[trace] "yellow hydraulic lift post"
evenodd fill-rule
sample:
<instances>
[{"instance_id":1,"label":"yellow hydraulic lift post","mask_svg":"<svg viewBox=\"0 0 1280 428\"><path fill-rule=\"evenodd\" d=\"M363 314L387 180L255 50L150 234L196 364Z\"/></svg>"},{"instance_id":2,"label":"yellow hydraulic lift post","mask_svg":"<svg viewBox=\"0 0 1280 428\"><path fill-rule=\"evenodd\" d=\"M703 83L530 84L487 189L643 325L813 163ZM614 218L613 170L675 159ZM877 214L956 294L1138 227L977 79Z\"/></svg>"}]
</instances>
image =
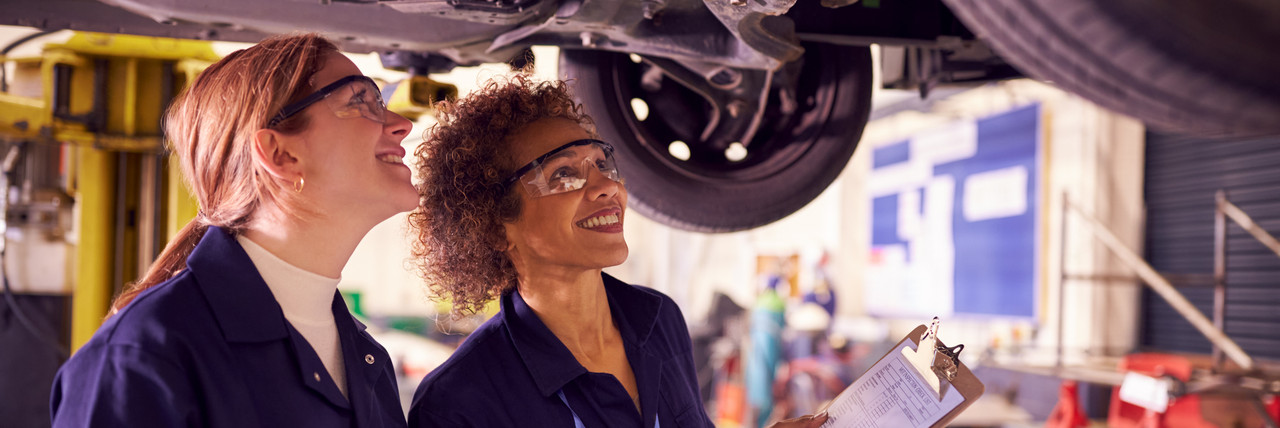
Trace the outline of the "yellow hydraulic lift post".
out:
<instances>
[{"instance_id":1,"label":"yellow hydraulic lift post","mask_svg":"<svg viewBox=\"0 0 1280 428\"><path fill-rule=\"evenodd\" d=\"M77 220L78 240L75 254L74 285L72 294L71 349L76 350L90 339L105 317L113 292L113 259L111 251L113 247L114 199L115 166L117 154L87 146L77 146L72 148L75 154L75 181L72 193L77 202L78 212Z\"/></svg>"},{"instance_id":2,"label":"yellow hydraulic lift post","mask_svg":"<svg viewBox=\"0 0 1280 428\"><path fill-rule=\"evenodd\" d=\"M84 344L102 323L112 298L125 282L135 280L163 245L196 213L196 205L183 185L175 164L166 160L159 120L168 101L203 69L218 59L209 42L75 32L65 44L47 44L39 58L3 59L18 65L29 75L38 74L43 93L37 96L0 93L0 141L34 144L63 144L68 157L64 192L75 197L73 276L70 337L73 351Z\"/></svg>"},{"instance_id":3,"label":"yellow hydraulic lift post","mask_svg":"<svg viewBox=\"0 0 1280 428\"><path fill-rule=\"evenodd\" d=\"M167 216L165 221L166 227L166 236L172 238L192 219L196 216L199 208L196 200L190 193L183 180L177 156L170 156L166 187Z\"/></svg>"}]
</instances>

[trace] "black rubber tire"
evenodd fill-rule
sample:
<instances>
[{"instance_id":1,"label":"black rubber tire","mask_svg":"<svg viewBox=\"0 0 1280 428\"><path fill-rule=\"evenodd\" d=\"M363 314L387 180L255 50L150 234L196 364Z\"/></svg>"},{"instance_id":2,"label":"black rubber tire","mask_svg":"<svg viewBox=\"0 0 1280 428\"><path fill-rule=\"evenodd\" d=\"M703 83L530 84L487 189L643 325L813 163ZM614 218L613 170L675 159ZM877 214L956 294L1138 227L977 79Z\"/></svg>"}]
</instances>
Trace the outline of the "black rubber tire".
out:
<instances>
[{"instance_id":1,"label":"black rubber tire","mask_svg":"<svg viewBox=\"0 0 1280 428\"><path fill-rule=\"evenodd\" d=\"M669 154L671 129L663 126L667 119L687 122L699 116L693 95L681 100L670 115L682 117L655 118L666 110L652 107L647 121L637 119L629 100L644 95L639 88L639 67L625 54L585 50L562 50L560 69L595 122L601 137L615 144L620 170L625 178L632 209L671 227L700 232L728 232L749 229L770 223L791 214L817 197L841 172L856 148L871 108L871 58L868 48L813 44L807 45L797 91L800 110L794 116L777 113L777 97L772 97L746 160L708 165L682 161ZM651 100L651 104L674 101Z\"/></svg>"},{"instance_id":2,"label":"black rubber tire","mask_svg":"<svg viewBox=\"0 0 1280 428\"><path fill-rule=\"evenodd\" d=\"M1159 130L1209 137L1280 134L1280 24L1280 1L1257 0L943 0L958 17L980 37L988 41L1001 56L1027 74L1050 82L1111 110L1134 117Z\"/></svg>"}]
</instances>

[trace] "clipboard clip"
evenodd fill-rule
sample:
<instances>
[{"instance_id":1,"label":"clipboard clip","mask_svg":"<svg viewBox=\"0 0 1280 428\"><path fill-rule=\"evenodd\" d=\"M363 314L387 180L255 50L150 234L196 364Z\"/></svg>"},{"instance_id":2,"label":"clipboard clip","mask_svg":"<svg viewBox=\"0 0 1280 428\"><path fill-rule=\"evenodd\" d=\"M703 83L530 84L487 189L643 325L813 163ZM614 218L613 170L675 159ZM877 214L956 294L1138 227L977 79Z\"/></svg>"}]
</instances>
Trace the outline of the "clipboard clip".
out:
<instances>
[{"instance_id":1,"label":"clipboard clip","mask_svg":"<svg viewBox=\"0 0 1280 428\"><path fill-rule=\"evenodd\" d=\"M921 337L915 351L905 347L901 352L915 370L926 382L939 399L943 396L944 384L940 381L945 380L948 384L954 381L959 371L959 363L958 356L965 346L961 344L953 347L947 347L937 340L937 332L940 325L939 317L934 317L929 327Z\"/></svg>"}]
</instances>

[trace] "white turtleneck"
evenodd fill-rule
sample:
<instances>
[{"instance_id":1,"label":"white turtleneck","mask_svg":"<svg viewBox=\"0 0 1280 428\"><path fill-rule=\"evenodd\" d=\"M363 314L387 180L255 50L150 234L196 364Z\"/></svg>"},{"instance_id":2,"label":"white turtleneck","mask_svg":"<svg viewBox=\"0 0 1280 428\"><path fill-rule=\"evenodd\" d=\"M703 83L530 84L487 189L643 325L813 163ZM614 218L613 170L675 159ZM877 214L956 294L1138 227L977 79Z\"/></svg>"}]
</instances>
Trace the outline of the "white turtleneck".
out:
<instances>
[{"instance_id":1,"label":"white turtleneck","mask_svg":"<svg viewBox=\"0 0 1280 428\"><path fill-rule=\"evenodd\" d=\"M317 353L324 366L344 396L348 393L343 358L332 307L334 297L340 278L330 278L301 269L279 258L241 234L236 239L244 249L281 307L288 322L298 331Z\"/></svg>"}]
</instances>

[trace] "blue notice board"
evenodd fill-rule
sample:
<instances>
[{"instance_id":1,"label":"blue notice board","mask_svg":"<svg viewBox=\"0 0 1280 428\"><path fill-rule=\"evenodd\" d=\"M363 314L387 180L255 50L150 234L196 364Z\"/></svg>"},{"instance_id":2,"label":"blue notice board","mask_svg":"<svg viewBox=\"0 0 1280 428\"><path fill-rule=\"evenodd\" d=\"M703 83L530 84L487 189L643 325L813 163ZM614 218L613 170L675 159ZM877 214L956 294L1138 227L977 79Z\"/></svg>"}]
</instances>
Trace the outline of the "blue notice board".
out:
<instances>
[{"instance_id":1,"label":"blue notice board","mask_svg":"<svg viewBox=\"0 0 1280 428\"><path fill-rule=\"evenodd\" d=\"M1035 317L1040 268L1041 166L1040 106L1032 105L993 116L961 122L914 136L910 139L873 147L871 176L867 184L871 199L871 258L867 275L866 299L870 313L882 316L926 316L961 314L1024 317Z\"/></svg>"}]
</instances>

